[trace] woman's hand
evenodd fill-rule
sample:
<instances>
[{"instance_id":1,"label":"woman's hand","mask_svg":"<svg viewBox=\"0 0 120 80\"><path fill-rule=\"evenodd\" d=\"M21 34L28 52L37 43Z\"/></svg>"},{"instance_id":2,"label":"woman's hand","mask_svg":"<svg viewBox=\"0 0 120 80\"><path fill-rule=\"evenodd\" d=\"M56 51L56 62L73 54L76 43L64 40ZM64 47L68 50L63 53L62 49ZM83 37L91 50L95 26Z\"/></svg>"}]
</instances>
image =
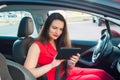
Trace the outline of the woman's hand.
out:
<instances>
[{"instance_id":1,"label":"woman's hand","mask_svg":"<svg viewBox=\"0 0 120 80\"><path fill-rule=\"evenodd\" d=\"M71 57L70 58L68 61L68 67L70 68L74 67L77 62L78 62L80 55L78 52L77 55L74 55Z\"/></svg>"},{"instance_id":2,"label":"woman's hand","mask_svg":"<svg viewBox=\"0 0 120 80\"><path fill-rule=\"evenodd\" d=\"M58 59L54 59L51 64L53 68L60 65L63 61L66 61L64 59L60 60Z\"/></svg>"}]
</instances>

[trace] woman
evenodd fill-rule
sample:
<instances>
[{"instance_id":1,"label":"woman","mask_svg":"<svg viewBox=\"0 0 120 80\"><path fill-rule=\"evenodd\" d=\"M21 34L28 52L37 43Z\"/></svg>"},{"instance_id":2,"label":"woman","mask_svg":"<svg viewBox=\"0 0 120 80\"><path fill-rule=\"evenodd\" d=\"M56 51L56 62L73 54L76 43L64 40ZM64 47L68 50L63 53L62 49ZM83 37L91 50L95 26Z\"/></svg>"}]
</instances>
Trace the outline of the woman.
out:
<instances>
[{"instance_id":1,"label":"woman","mask_svg":"<svg viewBox=\"0 0 120 80\"><path fill-rule=\"evenodd\" d=\"M47 19L44 25L41 30L41 32L36 40L31 46L29 49L27 57L25 62L24 65L33 75L37 78L45 74L47 75L48 80L55 80L56 68L58 66L60 66L60 77L61 77L65 74L67 74L66 80L114 80L111 76L102 70L96 69L88 69L75 67L75 65L79 59L80 56L77 52L77 55L73 55L70 59L66 61L67 60L59 60L55 59L55 58L57 54L57 50L61 47L71 47L71 44L68 35L67 27L66 22L64 18L61 14L57 13L52 13ZM41 67L36 67L37 65L38 63L40 66Z\"/></svg>"}]
</instances>

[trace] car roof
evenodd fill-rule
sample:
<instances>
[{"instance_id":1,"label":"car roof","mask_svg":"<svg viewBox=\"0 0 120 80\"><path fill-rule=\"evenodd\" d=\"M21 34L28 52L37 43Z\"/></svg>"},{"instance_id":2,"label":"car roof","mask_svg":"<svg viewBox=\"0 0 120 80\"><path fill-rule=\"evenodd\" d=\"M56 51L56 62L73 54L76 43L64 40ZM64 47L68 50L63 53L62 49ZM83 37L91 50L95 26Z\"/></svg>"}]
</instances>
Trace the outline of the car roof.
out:
<instances>
[{"instance_id":1,"label":"car roof","mask_svg":"<svg viewBox=\"0 0 120 80\"><path fill-rule=\"evenodd\" d=\"M101 5L107 5L107 6L114 7L114 8L117 8L120 9L120 0L0 0L1 2L32 2L32 3L44 3L44 4L63 4L64 5L64 4L73 4L74 5L82 4L85 3L86 4L89 3L89 4L101 4ZM65 3L63 4L63 3ZM74 3L74 4L73 3Z\"/></svg>"},{"instance_id":2,"label":"car roof","mask_svg":"<svg viewBox=\"0 0 120 80\"><path fill-rule=\"evenodd\" d=\"M8 8L1 9L1 11L10 10L25 10L40 9L38 10L43 9L45 9L47 12L48 8L49 10L56 9L59 7L59 9L63 9L67 8L71 9L82 10L93 12L95 12L95 13L104 15L108 17L112 17L118 19L120 19L120 13L117 12L120 12L120 1L118 0L55 0L57 1L53 0L0 0L0 3L3 4L11 6L12 7L6 7ZM25 5L22 7L16 7L14 6L19 6L17 5ZM35 5L39 7L37 7L31 6L28 5ZM54 7L49 7L49 6L53 6ZM27 3L27 7L25 6ZM14 5L13 7L10 5ZM38 6L40 6L42 7L40 7Z\"/></svg>"}]
</instances>

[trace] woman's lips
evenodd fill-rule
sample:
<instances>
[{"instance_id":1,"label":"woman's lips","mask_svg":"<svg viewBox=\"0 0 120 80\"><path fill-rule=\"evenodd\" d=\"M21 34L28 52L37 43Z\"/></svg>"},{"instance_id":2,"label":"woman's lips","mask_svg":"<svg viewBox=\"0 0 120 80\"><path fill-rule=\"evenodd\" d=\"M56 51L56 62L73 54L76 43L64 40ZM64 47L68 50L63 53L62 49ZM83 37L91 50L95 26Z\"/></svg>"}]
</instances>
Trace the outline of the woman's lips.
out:
<instances>
[{"instance_id":1,"label":"woman's lips","mask_svg":"<svg viewBox=\"0 0 120 80\"><path fill-rule=\"evenodd\" d=\"M58 37L58 35L54 35L54 37Z\"/></svg>"}]
</instances>

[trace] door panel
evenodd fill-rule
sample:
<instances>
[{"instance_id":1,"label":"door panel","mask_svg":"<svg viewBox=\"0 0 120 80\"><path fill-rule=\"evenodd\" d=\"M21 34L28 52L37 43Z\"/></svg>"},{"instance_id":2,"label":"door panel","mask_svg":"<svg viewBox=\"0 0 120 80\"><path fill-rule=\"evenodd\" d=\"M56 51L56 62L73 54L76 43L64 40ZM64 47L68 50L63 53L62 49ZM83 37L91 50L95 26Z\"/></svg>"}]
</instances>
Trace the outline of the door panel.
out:
<instances>
[{"instance_id":1,"label":"door panel","mask_svg":"<svg viewBox=\"0 0 120 80\"><path fill-rule=\"evenodd\" d=\"M2 37L4 36L0 37L0 51L6 58L11 59L12 59L12 48L14 41L18 38L16 37Z\"/></svg>"},{"instance_id":2,"label":"door panel","mask_svg":"<svg viewBox=\"0 0 120 80\"><path fill-rule=\"evenodd\" d=\"M97 43L97 41L88 41L76 40L71 40L73 48L74 47L80 47L82 51L82 52L86 51L91 48L95 46Z\"/></svg>"}]
</instances>

